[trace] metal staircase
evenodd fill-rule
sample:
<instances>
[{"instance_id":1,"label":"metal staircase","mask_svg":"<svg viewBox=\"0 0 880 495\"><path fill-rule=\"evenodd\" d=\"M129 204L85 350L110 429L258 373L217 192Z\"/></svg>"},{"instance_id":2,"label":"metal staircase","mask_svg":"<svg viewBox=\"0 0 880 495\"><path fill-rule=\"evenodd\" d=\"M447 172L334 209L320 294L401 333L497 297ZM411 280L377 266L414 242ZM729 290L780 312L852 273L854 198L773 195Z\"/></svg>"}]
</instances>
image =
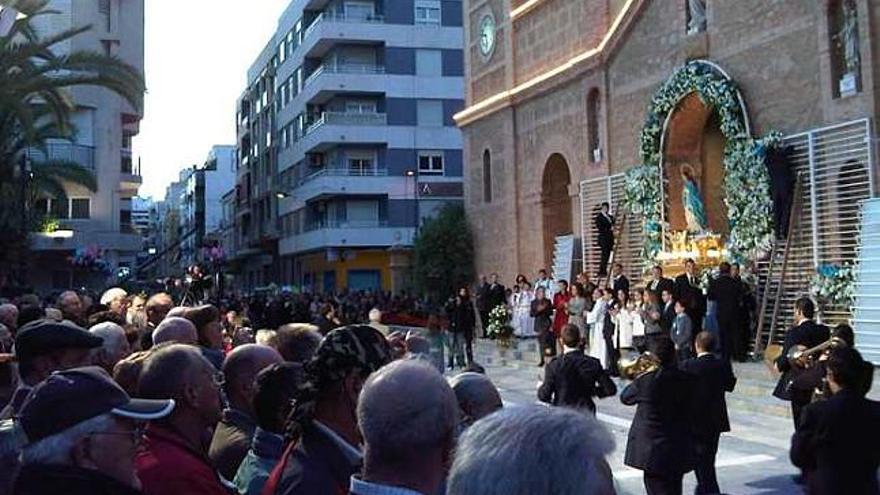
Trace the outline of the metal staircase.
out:
<instances>
[{"instance_id":1,"label":"metal staircase","mask_svg":"<svg viewBox=\"0 0 880 495\"><path fill-rule=\"evenodd\" d=\"M862 202L861 230L859 238L858 255L856 269L855 293L853 325L856 336L856 345L866 360L872 361L876 365L880 365L880 197Z\"/></svg>"}]
</instances>

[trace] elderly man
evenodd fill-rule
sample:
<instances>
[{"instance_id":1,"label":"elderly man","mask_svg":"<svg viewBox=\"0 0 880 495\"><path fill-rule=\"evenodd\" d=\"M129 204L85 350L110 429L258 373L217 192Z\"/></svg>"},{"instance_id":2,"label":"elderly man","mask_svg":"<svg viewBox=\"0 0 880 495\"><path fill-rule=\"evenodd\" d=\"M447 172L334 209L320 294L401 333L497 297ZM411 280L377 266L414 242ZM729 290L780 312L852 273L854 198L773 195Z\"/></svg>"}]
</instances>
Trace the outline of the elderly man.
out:
<instances>
[{"instance_id":1,"label":"elderly man","mask_svg":"<svg viewBox=\"0 0 880 495\"><path fill-rule=\"evenodd\" d=\"M405 360L392 363L372 375L365 384L358 405L358 423L365 439L363 477L352 476L350 493L354 495L368 495L393 490L397 493L432 495L437 493L445 480L455 444L458 406L453 391L438 371L428 364L417 360Z\"/></svg>"},{"instance_id":2,"label":"elderly man","mask_svg":"<svg viewBox=\"0 0 880 495\"><path fill-rule=\"evenodd\" d=\"M490 379L483 374L472 372L463 372L448 380L458 402L460 413L460 426L462 431L480 419L502 408L503 404L499 392Z\"/></svg>"},{"instance_id":3,"label":"elderly man","mask_svg":"<svg viewBox=\"0 0 880 495\"><path fill-rule=\"evenodd\" d=\"M197 348L188 345L172 344L157 350L148 357L143 367L139 382L139 393L144 398L173 398L176 403L175 411L164 419L151 423L146 431L145 447L135 458L136 469L146 495L186 494L191 495L228 495L218 475L208 460L204 441L205 433L216 426L222 416L220 380L211 364L202 356Z\"/></svg>"},{"instance_id":4,"label":"elderly man","mask_svg":"<svg viewBox=\"0 0 880 495\"><path fill-rule=\"evenodd\" d=\"M612 473L604 457L613 450L614 444L611 434L592 417L566 408L553 408L531 405L504 409L477 422L463 434L459 441L447 486L447 495L504 495L513 494L594 495L610 495L614 493Z\"/></svg>"},{"instance_id":5,"label":"elderly man","mask_svg":"<svg viewBox=\"0 0 880 495\"><path fill-rule=\"evenodd\" d=\"M80 297L75 291L64 291L58 296L57 303L58 309L60 309L63 318L81 326L85 324L84 313L84 308Z\"/></svg>"},{"instance_id":6,"label":"elderly man","mask_svg":"<svg viewBox=\"0 0 880 495\"><path fill-rule=\"evenodd\" d=\"M63 493L67 495L90 494L139 494L140 482L135 473L134 458L141 434L136 422L159 419L169 414L175 408L172 400L148 400L132 399L99 367L83 367L55 373L35 388L32 398L22 408L19 420L29 443L24 447L21 457L23 466L15 484L14 493L23 495Z\"/></svg>"},{"instance_id":7,"label":"elderly man","mask_svg":"<svg viewBox=\"0 0 880 495\"><path fill-rule=\"evenodd\" d=\"M15 333L17 326L17 322L19 314L19 308L13 304L8 303L0 305L0 324L4 325L13 333Z\"/></svg>"},{"instance_id":8,"label":"elderly man","mask_svg":"<svg viewBox=\"0 0 880 495\"><path fill-rule=\"evenodd\" d=\"M223 387L230 407L223 412L223 417L215 430L209 451L209 456L223 477L230 481L234 479L236 473L250 446L256 428L253 405L255 378L260 371L269 366L283 361L282 357L274 348L253 344L246 344L233 349L225 359L222 370L224 377Z\"/></svg>"},{"instance_id":9,"label":"elderly man","mask_svg":"<svg viewBox=\"0 0 880 495\"><path fill-rule=\"evenodd\" d=\"M358 446L361 440L356 419L356 407L360 391L368 376L389 362L391 351L385 338L374 328L362 325L353 325L339 328L328 333L321 342L313 358L306 367L307 379L310 383L308 396L298 397L286 429L299 438L296 448L288 451L278 464L282 474L276 485L273 479L267 484L266 492L282 495L347 493L350 483L350 477L360 470L362 455Z\"/></svg>"},{"instance_id":10,"label":"elderly man","mask_svg":"<svg viewBox=\"0 0 880 495\"><path fill-rule=\"evenodd\" d=\"M378 330L387 337L390 332L389 326L382 324L382 320L383 314L378 308L374 308L369 311L368 317L369 319L369 325Z\"/></svg>"},{"instance_id":11,"label":"elderly man","mask_svg":"<svg viewBox=\"0 0 880 495\"><path fill-rule=\"evenodd\" d=\"M17 414L33 387L50 376L52 372L78 367L89 364L91 350L102 345L102 339L69 322L57 322L46 320L36 320L22 327L16 335L15 346L20 382L7 408L0 413L0 419L7 419Z\"/></svg>"},{"instance_id":12,"label":"elderly man","mask_svg":"<svg viewBox=\"0 0 880 495\"><path fill-rule=\"evenodd\" d=\"M93 335L100 337L103 341L102 346L93 350L91 356L91 360L92 364L102 367L107 373L112 375L115 365L121 360L129 355L131 351L124 329L117 324L110 322L106 322L90 327L89 332Z\"/></svg>"},{"instance_id":13,"label":"elderly man","mask_svg":"<svg viewBox=\"0 0 880 495\"><path fill-rule=\"evenodd\" d=\"M145 330L141 337L141 348L145 350L150 348L153 344L152 338L152 333L160 324L165 318L174 305L172 297L166 293L163 292L152 295L147 301L144 308L147 320L147 325Z\"/></svg>"},{"instance_id":14,"label":"elderly man","mask_svg":"<svg viewBox=\"0 0 880 495\"><path fill-rule=\"evenodd\" d=\"M100 304L104 305L111 311L124 317L126 316L129 303L128 298L128 293L123 289L115 287L104 292L100 299Z\"/></svg>"},{"instance_id":15,"label":"elderly man","mask_svg":"<svg viewBox=\"0 0 880 495\"><path fill-rule=\"evenodd\" d=\"M160 323L153 332L152 337L152 345L157 345L166 342L174 342L182 344L197 345L198 339L197 331L194 324L190 321L181 317L169 317Z\"/></svg>"},{"instance_id":16,"label":"elderly man","mask_svg":"<svg viewBox=\"0 0 880 495\"><path fill-rule=\"evenodd\" d=\"M321 340L321 336L316 326L309 324L297 323L283 325L279 328L276 336L278 349L285 361L301 363L305 364L311 359Z\"/></svg>"}]
</instances>

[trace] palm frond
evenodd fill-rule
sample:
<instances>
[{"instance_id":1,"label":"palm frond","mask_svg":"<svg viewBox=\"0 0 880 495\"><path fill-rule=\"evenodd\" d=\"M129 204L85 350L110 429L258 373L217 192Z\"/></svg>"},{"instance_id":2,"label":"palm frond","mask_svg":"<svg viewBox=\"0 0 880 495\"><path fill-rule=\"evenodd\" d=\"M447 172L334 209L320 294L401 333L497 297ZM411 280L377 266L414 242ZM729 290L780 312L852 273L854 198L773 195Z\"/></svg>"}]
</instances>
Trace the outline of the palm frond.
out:
<instances>
[{"instance_id":1,"label":"palm frond","mask_svg":"<svg viewBox=\"0 0 880 495\"><path fill-rule=\"evenodd\" d=\"M75 162L64 160L53 160L49 160L32 163L33 179L46 177L82 186L94 192L98 189L97 179L92 171Z\"/></svg>"}]
</instances>

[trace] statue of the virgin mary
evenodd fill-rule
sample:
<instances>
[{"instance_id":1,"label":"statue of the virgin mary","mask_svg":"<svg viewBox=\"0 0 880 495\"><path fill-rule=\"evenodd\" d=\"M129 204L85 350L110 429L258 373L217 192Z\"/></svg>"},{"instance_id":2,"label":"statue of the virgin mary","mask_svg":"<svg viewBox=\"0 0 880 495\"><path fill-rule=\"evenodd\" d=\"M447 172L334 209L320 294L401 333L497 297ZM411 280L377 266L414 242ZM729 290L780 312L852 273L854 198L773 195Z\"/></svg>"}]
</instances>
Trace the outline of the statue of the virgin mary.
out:
<instances>
[{"instance_id":1,"label":"statue of the virgin mary","mask_svg":"<svg viewBox=\"0 0 880 495\"><path fill-rule=\"evenodd\" d=\"M688 233L701 234L706 232L708 225L704 204L699 187L696 181L694 169L690 164L685 163L680 166L680 171L682 179L682 202L684 209L687 228Z\"/></svg>"}]
</instances>

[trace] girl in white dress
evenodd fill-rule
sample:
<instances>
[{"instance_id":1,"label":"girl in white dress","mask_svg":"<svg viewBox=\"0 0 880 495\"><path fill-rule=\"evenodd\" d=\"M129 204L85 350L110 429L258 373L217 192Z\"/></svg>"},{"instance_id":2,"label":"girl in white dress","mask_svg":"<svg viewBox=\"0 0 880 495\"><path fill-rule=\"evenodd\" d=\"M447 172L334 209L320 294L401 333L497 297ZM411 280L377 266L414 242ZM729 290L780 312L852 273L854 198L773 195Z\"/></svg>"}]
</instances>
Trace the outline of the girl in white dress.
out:
<instances>
[{"instance_id":1,"label":"girl in white dress","mask_svg":"<svg viewBox=\"0 0 880 495\"><path fill-rule=\"evenodd\" d=\"M513 307L513 317L515 332L515 336L522 338L534 337L534 318L530 315L531 305L534 298L530 283L523 280L520 284L520 291L514 295L515 299Z\"/></svg>"},{"instance_id":2,"label":"girl in white dress","mask_svg":"<svg viewBox=\"0 0 880 495\"><path fill-rule=\"evenodd\" d=\"M599 360L603 369L608 369L606 342L604 336L605 319L610 299L610 292L597 288L593 294L595 302L592 309L588 314L587 318L587 322L590 327L590 346L589 355Z\"/></svg>"},{"instance_id":3,"label":"girl in white dress","mask_svg":"<svg viewBox=\"0 0 880 495\"><path fill-rule=\"evenodd\" d=\"M644 290L640 289L636 293L636 297L631 300L629 304L631 309L632 323L632 347L635 348L638 352L642 352L646 349L645 334L645 325L642 316L642 311L643 305L642 301L644 297Z\"/></svg>"},{"instance_id":4,"label":"girl in white dress","mask_svg":"<svg viewBox=\"0 0 880 495\"><path fill-rule=\"evenodd\" d=\"M622 349L627 349L632 347L632 342L634 318L629 299L628 293L623 290L619 290L617 294L617 309L613 317L615 325L615 329L613 341L619 351Z\"/></svg>"}]
</instances>

